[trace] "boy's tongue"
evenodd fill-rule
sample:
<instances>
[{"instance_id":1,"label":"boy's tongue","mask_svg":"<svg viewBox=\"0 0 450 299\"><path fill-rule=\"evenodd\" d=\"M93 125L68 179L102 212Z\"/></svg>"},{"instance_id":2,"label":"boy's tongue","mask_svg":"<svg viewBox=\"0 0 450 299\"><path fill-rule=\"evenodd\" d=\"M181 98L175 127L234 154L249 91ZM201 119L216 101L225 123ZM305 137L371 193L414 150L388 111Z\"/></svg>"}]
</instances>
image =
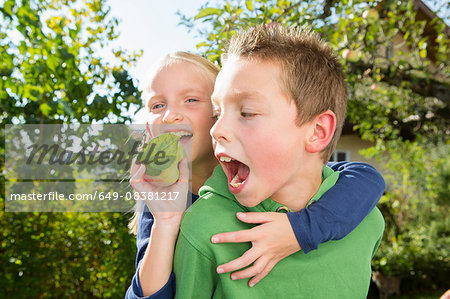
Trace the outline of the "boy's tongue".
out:
<instances>
[{"instance_id":1,"label":"boy's tongue","mask_svg":"<svg viewBox=\"0 0 450 299\"><path fill-rule=\"evenodd\" d=\"M243 181L245 181L249 174L249 170L248 166L244 164L237 161L235 161L233 166L232 169L231 175L233 175L232 179L230 183L231 186L236 188L240 186L241 185Z\"/></svg>"}]
</instances>

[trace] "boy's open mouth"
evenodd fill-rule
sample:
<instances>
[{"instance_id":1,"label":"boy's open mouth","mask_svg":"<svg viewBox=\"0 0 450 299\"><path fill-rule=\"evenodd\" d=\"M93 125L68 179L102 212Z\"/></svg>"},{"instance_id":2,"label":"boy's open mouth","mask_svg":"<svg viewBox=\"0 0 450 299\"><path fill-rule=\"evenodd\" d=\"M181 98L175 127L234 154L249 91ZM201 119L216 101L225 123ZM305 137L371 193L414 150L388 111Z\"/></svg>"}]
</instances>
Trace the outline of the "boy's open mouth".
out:
<instances>
[{"instance_id":1,"label":"boy's open mouth","mask_svg":"<svg viewBox=\"0 0 450 299\"><path fill-rule=\"evenodd\" d=\"M227 171L227 176L228 180L229 188L232 193L237 193L241 191L246 182L249 175L250 171L249 167L243 163L226 156L222 155L218 157L220 162L226 167Z\"/></svg>"}]
</instances>

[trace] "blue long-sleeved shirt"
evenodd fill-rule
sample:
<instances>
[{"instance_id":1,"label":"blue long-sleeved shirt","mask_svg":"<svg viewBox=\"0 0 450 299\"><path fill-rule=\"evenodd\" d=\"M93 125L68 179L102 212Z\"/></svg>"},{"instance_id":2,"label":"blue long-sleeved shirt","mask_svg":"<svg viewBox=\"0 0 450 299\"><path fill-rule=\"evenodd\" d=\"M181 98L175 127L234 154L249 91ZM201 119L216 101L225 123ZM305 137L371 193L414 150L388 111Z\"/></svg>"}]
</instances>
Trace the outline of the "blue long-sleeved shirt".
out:
<instances>
[{"instance_id":1,"label":"blue long-sleeved shirt","mask_svg":"<svg viewBox=\"0 0 450 299\"><path fill-rule=\"evenodd\" d=\"M321 197L321 200L298 212L286 213L300 246L305 253L318 248L319 244L332 240L339 240L351 232L370 212L378 202L385 189L385 183L382 177L375 168L365 163L353 162L340 162L327 164L335 171L340 171L339 179L335 185ZM137 249L136 264L136 272L132 278L132 282L125 295L125 299L145 298L152 299L172 299L175 295L175 277L172 273L167 283L157 293L144 298L139 280L139 268L148 245L151 230L154 219L145 204L144 209L139 216L136 240ZM194 194L193 201L197 198Z\"/></svg>"}]
</instances>

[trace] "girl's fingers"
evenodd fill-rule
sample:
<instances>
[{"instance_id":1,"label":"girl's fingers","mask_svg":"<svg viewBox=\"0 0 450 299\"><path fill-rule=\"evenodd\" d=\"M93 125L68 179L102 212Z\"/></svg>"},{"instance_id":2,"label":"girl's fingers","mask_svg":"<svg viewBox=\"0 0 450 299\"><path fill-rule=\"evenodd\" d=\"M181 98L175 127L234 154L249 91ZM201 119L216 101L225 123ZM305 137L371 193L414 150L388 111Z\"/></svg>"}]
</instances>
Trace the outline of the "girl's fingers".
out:
<instances>
[{"instance_id":1,"label":"girl's fingers","mask_svg":"<svg viewBox=\"0 0 450 299\"><path fill-rule=\"evenodd\" d=\"M272 214L276 214L278 213L266 212L249 212L245 213L239 212L236 215L239 220L243 222L250 223L266 223L272 221L272 216L275 216Z\"/></svg>"},{"instance_id":2,"label":"girl's fingers","mask_svg":"<svg viewBox=\"0 0 450 299\"><path fill-rule=\"evenodd\" d=\"M254 234L254 230L253 232L251 228L247 230L243 230L232 232L228 232L217 234L213 236L212 235L211 242L214 243L232 243L249 242L253 240Z\"/></svg>"},{"instance_id":3,"label":"girl's fingers","mask_svg":"<svg viewBox=\"0 0 450 299\"><path fill-rule=\"evenodd\" d=\"M252 248L248 250L242 255L242 256L225 264L221 265L217 267L217 273L222 274L220 273L225 273L235 271L243 268L246 267L255 261L260 255Z\"/></svg>"},{"instance_id":4,"label":"girl's fingers","mask_svg":"<svg viewBox=\"0 0 450 299\"><path fill-rule=\"evenodd\" d=\"M232 273L231 275L231 279L233 280L249 278L259 274L260 273L266 268L268 262L268 258L262 257L256 260L252 266L237 272Z\"/></svg>"},{"instance_id":5,"label":"girl's fingers","mask_svg":"<svg viewBox=\"0 0 450 299\"><path fill-rule=\"evenodd\" d=\"M132 164L132 165L130 173L131 173L131 177L129 181L133 188L138 192L143 191L145 180L144 182L144 177L145 171L146 169L144 165L138 162L136 162Z\"/></svg>"},{"instance_id":6,"label":"girl's fingers","mask_svg":"<svg viewBox=\"0 0 450 299\"><path fill-rule=\"evenodd\" d=\"M277 261L275 261L271 260L261 272L253 277L249 282L249 286L252 287L262 280L273 268L276 265Z\"/></svg>"},{"instance_id":7,"label":"girl's fingers","mask_svg":"<svg viewBox=\"0 0 450 299\"><path fill-rule=\"evenodd\" d=\"M135 158L132 163L130 171L131 178L129 179L134 179L138 176L142 176L145 172L145 166L142 164ZM143 172L142 170L143 167Z\"/></svg>"},{"instance_id":8,"label":"girl's fingers","mask_svg":"<svg viewBox=\"0 0 450 299\"><path fill-rule=\"evenodd\" d=\"M147 120L146 125L146 129L149 135L150 139L154 138L153 137L153 133L152 135L151 129Z\"/></svg>"}]
</instances>

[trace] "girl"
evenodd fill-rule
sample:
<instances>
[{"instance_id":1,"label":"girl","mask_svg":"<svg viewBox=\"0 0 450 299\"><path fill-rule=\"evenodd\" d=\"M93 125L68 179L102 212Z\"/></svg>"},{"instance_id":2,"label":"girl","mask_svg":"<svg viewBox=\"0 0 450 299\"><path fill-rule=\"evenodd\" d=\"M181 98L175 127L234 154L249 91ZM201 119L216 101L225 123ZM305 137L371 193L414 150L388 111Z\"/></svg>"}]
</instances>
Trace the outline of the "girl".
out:
<instances>
[{"instance_id":1,"label":"girl","mask_svg":"<svg viewBox=\"0 0 450 299\"><path fill-rule=\"evenodd\" d=\"M251 229L252 234L251 238L241 232L233 232L211 236L213 242L252 242L253 247L240 258L218 267L219 272L231 272L247 266L262 257L272 265L287 256L301 249L306 253L317 248L319 243L342 238L352 231L372 209L378 201L385 188L384 181L379 173L371 166L363 163L347 163L330 163L330 167L341 172L339 181L319 202L297 213L292 213L289 217L284 213L248 213L238 220L250 223L263 223ZM215 78L219 70L214 64L199 56L184 52L176 52L165 56L157 65L143 95L144 104L149 113L148 120L151 125L190 125L177 130L184 136L182 142L192 147L190 166L192 170L192 197L194 202L199 189L210 175L217 163L213 154L209 132L213 124L210 97L213 91ZM131 230L137 234L137 242L136 273L124 298L174 298L175 282L172 270L173 253L185 204L181 209L162 210L166 202L146 201L142 211L137 210L130 224ZM157 192L161 190L146 180L145 166L136 161L131 170L132 178L129 182L137 192ZM185 158L180 164L180 178L178 182L163 190L167 192L177 191L181 194L188 194L188 163ZM249 285L254 285L266 275L273 267L267 266L249 281ZM235 279L248 278L244 273L236 272L232 274Z\"/></svg>"}]
</instances>

